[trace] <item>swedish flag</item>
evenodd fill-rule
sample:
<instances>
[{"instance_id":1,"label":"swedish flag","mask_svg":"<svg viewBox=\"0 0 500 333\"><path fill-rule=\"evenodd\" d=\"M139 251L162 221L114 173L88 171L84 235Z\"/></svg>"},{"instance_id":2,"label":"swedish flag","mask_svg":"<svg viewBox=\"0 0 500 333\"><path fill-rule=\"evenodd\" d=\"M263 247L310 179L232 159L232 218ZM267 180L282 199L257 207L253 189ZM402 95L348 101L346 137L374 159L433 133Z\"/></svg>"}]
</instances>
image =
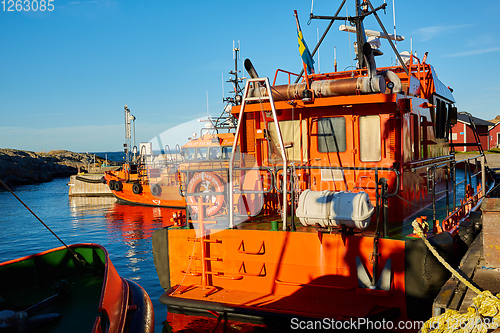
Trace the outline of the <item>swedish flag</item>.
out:
<instances>
[{"instance_id":1,"label":"swedish flag","mask_svg":"<svg viewBox=\"0 0 500 333\"><path fill-rule=\"evenodd\" d=\"M305 64L307 69L307 73L310 74L314 73L314 61L308 48L303 36L298 19L297 11L294 11L297 25L298 42L299 50L300 53L304 64Z\"/></svg>"}]
</instances>

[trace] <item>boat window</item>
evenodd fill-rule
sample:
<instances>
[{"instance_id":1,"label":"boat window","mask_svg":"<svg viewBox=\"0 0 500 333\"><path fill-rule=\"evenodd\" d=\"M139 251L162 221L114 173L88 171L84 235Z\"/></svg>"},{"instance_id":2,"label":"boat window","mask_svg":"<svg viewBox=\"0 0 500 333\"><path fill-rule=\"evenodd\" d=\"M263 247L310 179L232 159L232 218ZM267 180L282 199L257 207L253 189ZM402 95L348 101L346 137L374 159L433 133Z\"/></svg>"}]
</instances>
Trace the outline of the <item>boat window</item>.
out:
<instances>
[{"instance_id":1,"label":"boat window","mask_svg":"<svg viewBox=\"0 0 500 333\"><path fill-rule=\"evenodd\" d=\"M194 160L195 158L195 148L185 148L183 149L184 157L187 160Z\"/></svg>"},{"instance_id":2,"label":"boat window","mask_svg":"<svg viewBox=\"0 0 500 333\"><path fill-rule=\"evenodd\" d=\"M210 160L214 160L221 159L222 155L222 152L220 147L210 147L209 150L209 158Z\"/></svg>"},{"instance_id":3,"label":"boat window","mask_svg":"<svg viewBox=\"0 0 500 333\"><path fill-rule=\"evenodd\" d=\"M225 159L230 159L230 156L232 151L232 147L231 146L229 147L222 147L222 158Z\"/></svg>"},{"instance_id":4,"label":"boat window","mask_svg":"<svg viewBox=\"0 0 500 333\"><path fill-rule=\"evenodd\" d=\"M436 128L435 126L436 132L436 138L446 138L447 136L448 108L447 103L443 100L436 98L435 105L436 103L436 113L435 120Z\"/></svg>"},{"instance_id":5,"label":"boat window","mask_svg":"<svg viewBox=\"0 0 500 333\"><path fill-rule=\"evenodd\" d=\"M207 148L198 148L197 153L197 160L206 160L207 158Z\"/></svg>"},{"instance_id":6,"label":"boat window","mask_svg":"<svg viewBox=\"0 0 500 333\"><path fill-rule=\"evenodd\" d=\"M381 144L380 117L376 115L372 116L360 116L359 119L360 148L360 160L364 162L369 162L380 161L381 157Z\"/></svg>"},{"instance_id":7,"label":"boat window","mask_svg":"<svg viewBox=\"0 0 500 333\"><path fill-rule=\"evenodd\" d=\"M334 117L332 118L322 118L318 120L318 152L342 152L346 151L346 126L344 117Z\"/></svg>"}]
</instances>

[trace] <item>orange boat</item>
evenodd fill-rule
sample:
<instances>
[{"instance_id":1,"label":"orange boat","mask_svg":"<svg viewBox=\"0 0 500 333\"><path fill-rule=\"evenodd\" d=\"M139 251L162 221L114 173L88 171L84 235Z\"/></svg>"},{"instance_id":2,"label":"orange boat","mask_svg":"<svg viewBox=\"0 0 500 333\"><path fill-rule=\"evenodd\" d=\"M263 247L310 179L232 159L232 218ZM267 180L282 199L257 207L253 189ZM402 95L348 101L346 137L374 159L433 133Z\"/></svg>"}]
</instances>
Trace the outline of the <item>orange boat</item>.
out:
<instances>
[{"instance_id":1,"label":"orange boat","mask_svg":"<svg viewBox=\"0 0 500 333\"><path fill-rule=\"evenodd\" d=\"M139 156L126 163L117 171L106 171L104 177L109 187L119 202L153 206L185 208L185 201L180 194L179 189L179 181L178 170L179 160L167 150L167 154L159 156L153 156L152 151L149 144L141 144L141 151ZM161 157L168 156L168 159Z\"/></svg>"},{"instance_id":2,"label":"orange boat","mask_svg":"<svg viewBox=\"0 0 500 333\"><path fill-rule=\"evenodd\" d=\"M329 327L356 328L351 324L388 323L383 329L419 330L412 322L430 318L432 301L450 275L414 232L411 224L415 219L425 228L427 238L450 263L457 264L477 231L469 215L478 208L483 198L493 186L493 178L478 161L485 156L478 156L475 161L465 160L465 174L460 182L459 164L455 159L449 133L457 113L452 91L439 80L433 66L411 54L404 60L398 53L399 65L377 69L374 56L381 53L366 40L373 32L363 30L363 19L386 6L372 7L370 2L356 0L357 16L337 17L345 1L333 17L311 17L332 20L349 20L356 28L340 27L348 31L354 29L357 35L358 69L320 74L309 74L305 63L305 75L278 70L275 74L287 74L288 84L278 85L258 76L248 59L245 63L251 78L247 81L241 104L232 108L232 114L239 119L227 168L186 170L192 180L207 178L206 172L217 173L215 200L205 200L204 192L187 188L188 218L184 226L159 229L153 235L153 250L157 272L162 286L166 291L159 300L168 306L169 318L177 314L198 314L242 320L259 320L267 325L279 322L292 329L307 328L310 322L324 329ZM302 79L301 83L291 83L291 77Z\"/></svg>"},{"instance_id":3,"label":"orange boat","mask_svg":"<svg viewBox=\"0 0 500 333\"><path fill-rule=\"evenodd\" d=\"M151 143L142 143L139 156L135 156L129 161L127 148L126 147L127 161L119 170L106 172L104 177L111 190L119 202L133 204L174 208L186 208L186 201L192 202L191 192L203 192L205 200L215 200L216 206L220 204L218 193L223 192L221 186L223 175L217 175L222 169L227 170L228 164L234 141L234 131L236 120L230 112L231 108L241 102L241 89L239 83L245 79L238 77L237 62L235 59L235 70L230 72L234 77L227 81L233 83L235 96L224 98L225 107L221 115L217 117L207 117L208 128L203 128L200 132L200 137L195 137L181 148L177 145L174 154L167 145L164 149L164 154L154 156ZM130 120L136 120L125 105L126 133L126 138L130 139ZM201 173L204 169L211 180L201 178L191 179L192 173ZM233 47L236 60L239 49ZM186 188L190 193L186 197ZM124 145L129 148L130 143ZM229 133L221 133L225 130Z\"/></svg>"},{"instance_id":4,"label":"orange boat","mask_svg":"<svg viewBox=\"0 0 500 333\"><path fill-rule=\"evenodd\" d=\"M205 134L198 138L194 138L181 148L179 161L169 159L165 165L144 162L148 159L140 155L138 163L125 163L118 171L109 171L105 173L105 179L113 193L119 202L153 206L176 208L186 208L186 201L193 202L192 192L203 192L206 200L218 200L223 193L222 176L216 174L223 169L227 170L228 162L231 154L234 138L234 133L221 133L217 134ZM196 173L203 176L192 180L192 175ZM190 192L186 198L186 189ZM217 201L216 206L221 203Z\"/></svg>"}]
</instances>

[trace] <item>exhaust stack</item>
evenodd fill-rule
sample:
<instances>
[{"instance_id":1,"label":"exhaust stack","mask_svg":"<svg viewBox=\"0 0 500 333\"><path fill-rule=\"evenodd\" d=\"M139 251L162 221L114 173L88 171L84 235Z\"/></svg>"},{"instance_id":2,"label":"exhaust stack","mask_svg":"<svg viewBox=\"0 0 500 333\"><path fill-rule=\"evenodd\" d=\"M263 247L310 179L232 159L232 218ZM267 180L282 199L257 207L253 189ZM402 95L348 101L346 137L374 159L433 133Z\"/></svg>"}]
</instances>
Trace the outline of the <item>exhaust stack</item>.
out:
<instances>
[{"instance_id":1,"label":"exhaust stack","mask_svg":"<svg viewBox=\"0 0 500 333\"><path fill-rule=\"evenodd\" d=\"M250 60L251 59L245 59L244 64L246 70L252 79L258 78L259 77L253 65Z\"/></svg>"}]
</instances>

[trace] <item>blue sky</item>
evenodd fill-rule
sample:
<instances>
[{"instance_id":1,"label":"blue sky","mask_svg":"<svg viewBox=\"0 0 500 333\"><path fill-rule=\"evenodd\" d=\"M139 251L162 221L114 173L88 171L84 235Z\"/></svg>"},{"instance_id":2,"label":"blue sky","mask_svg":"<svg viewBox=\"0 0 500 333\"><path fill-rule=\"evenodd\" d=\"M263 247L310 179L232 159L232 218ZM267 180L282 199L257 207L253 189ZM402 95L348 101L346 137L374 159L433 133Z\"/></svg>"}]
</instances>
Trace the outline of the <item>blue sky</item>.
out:
<instances>
[{"instance_id":1,"label":"blue sky","mask_svg":"<svg viewBox=\"0 0 500 333\"><path fill-rule=\"evenodd\" d=\"M303 66L298 51L293 10L297 10L305 38L311 50L329 22L314 20L307 24L312 1L177 1L53 0L54 11L9 11L0 3L0 147L40 151L63 149L75 151L120 151L124 142L123 107L126 103L136 118L136 141L147 141L170 129L172 143L184 143L193 132L180 125L207 114L207 93L209 114L219 115L222 108L222 74L225 82L233 66L232 49L233 40L240 41L242 58L250 58L260 75L272 78L278 68L298 73ZM405 41L398 43L399 51L410 50L410 38L419 58L429 51L428 60L435 68L441 80L453 89L459 111L467 111L480 118L488 120L499 114L498 98L500 90L498 55L500 51L499 21L500 3L493 0L471 1L409 1L395 0L397 33L406 37ZM316 65L323 72L333 71L333 48L336 47L339 71L349 66L354 56L348 33L338 31L338 26L345 22L336 22L320 49ZM315 15L333 15L341 1L315 0L314 8ZM381 50L386 54L376 59L378 66L389 66L394 59L388 43L383 41ZM388 31L393 32L392 0L388 0L388 10L378 12ZM366 29L380 30L375 19L366 19ZM341 15L353 15L353 0L348 0L347 12L343 8ZM231 89L230 83L224 83L225 96ZM372 0L375 7L382 4L382 0ZM196 121L192 121L194 131L197 125Z\"/></svg>"}]
</instances>

